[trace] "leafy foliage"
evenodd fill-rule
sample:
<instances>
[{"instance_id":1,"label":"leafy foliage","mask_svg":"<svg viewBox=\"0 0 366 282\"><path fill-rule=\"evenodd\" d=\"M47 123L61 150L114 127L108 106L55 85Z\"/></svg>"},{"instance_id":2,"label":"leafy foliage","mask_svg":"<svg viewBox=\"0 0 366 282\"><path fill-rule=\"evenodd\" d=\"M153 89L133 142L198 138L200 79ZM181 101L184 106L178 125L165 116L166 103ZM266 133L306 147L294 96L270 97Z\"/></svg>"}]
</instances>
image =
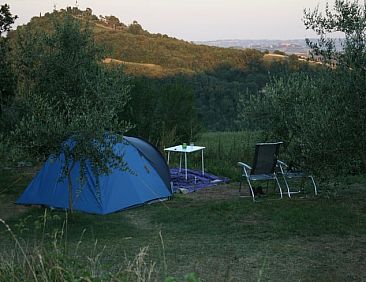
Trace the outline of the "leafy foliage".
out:
<instances>
[{"instance_id":1,"label":"leafy foliage","mask_svg":"<svg viewBox=\"0 0 366 282\"><path fill-rule=\"evenodd\" d=\"M13 70L12 70L9 58L10 47L6 39L0 38L0 114L3 115L7 107L12 101L14 99L16 83ZM4 122L3 117L2 118L2 122Z\"/></svg>"},{"instance_id":2,"label":"leafy foliage","mask_svg":"<svg viewBox=\"0 0 366 282\"><path fill-rule=\"evenodd\" d=\"M332 11L327 4L324 16L317 8L313 10L304 10L304 23L307 29L313 29L319 36L317 43L307 39L307 43L311 47L313 56L318 56L324 63L335 63L340 67L360 69L366 70L366 20L365 15L366 9L365 5L359 4L358 0L354 1L344 0L336 0ZM336 50L336 39L329 37L329 35L337 32L343 34L345 38L342 44L342 50Z\"/></svg>"},{"instance_id":3,"label":"leafy foliage","mask_svg":"<svg viewBox=\"0 0 366 282\"><path fill-rule=\"evenodd\" d=\"M184 78L179 77L154 80L142 77L133 79L134 86L131 92L131 100L127 106L129 110L125 119L129 120L137 126L128 133L146 138L159 147L164 148L176 143L189 142L195 139L200 128L198 120L194 97L190 86L186 84Z\"/></svg>"},{"instance_id":4,"label":"leafy foliage","mask_svg":"<svg viewBox=\"0 0 366 282\"><path fill-rule=\"evenodd\" d=\"M62 153L65 159L63 175L68 177L70 191L72 187L70 174L76 163L80 164L81 185L83 183L88 165L90 165L95 175L106 174L110 172L112 168L126 169L122 154L114 152L113 145L121 141L122 135L129 127L128 123L119 119L118 115L123 109L128 99L128 93L130 88L128 80L120 69L114 68L105 68L100 62L103 53L95 44L90 29L81 27L78 21L66 15L61 21L54 22L54 32L47 34L43 32L33 33L25 29L20 33L17 42L17 56L13 58L20 67L20 77L19 102L21 109L19 120L11 134L12 140L21 156L36 160L43 159L49 155L57 157Z\"/></svg>"},{"instance_id":5,"label":"leafy foliage","mask_svg":"<svg viewBox=\"0 0 366 282\"><path fill-rule=\"evenodd\" d=\"M9 31L11 28L11 26L17 18L17 15L13 16L10 11L10 8L8 4L5 4L0 6L0 35L5 32Z\"/></svg>"},{"instance_id":6,"label":"leafy foliage","mask_svg":"<svg viewBox=\"0 0 366 282\"><path fill-rule=\"evenodd\" d=\"M252 97L244 116L261 125L272 137L285 141L289 154L295 164L301 164L320 173L357 173L366 169L365 141L366 99L365 39L365 8L357 5L357 2L341 1L336 1L334 8L335 12L331 12L327 6L324 18L317 9L312 12L305 12L305 25L315 30L320 36L318 43L309 43L313 50L322 60L327 67L315 75L303 74L294 74L284 78L273 80L265 89L261 96ZM344 42L343 51L337 51L331 39L325 39L328 34L334 31L341 31L345 33L346 40Z\"/></svg>"},{"instance_id":7,"label":"leafy foliage","mask_svg":"<svg viewBox=\"0 0 366 282\"><path fill-rule=\"evenodd\" d=\"M0 6L0 115L0 129L6 126L6 120L5 116L9 113L4 113L9 104L11 103L14 98L15 94L15 75L11 67L11 64L9 59L10 47L8 42L8 38L1 36L5 32L9 31L17 16L12 16L9 5L5 4Z\"/></svg>"}]
</instances>

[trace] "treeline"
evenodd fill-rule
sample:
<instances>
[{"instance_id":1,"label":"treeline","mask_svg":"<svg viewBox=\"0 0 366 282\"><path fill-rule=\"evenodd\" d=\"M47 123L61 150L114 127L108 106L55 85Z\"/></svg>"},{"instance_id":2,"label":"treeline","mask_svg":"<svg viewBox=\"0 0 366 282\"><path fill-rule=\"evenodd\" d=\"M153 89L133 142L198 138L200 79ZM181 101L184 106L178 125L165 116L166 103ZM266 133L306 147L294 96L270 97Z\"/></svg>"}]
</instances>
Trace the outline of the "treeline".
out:
<instances>
[{"instance_id":1,"label":"treeline","mask_svg":"<svg viewBox=\"0 0 366 282\"><path fill-rule=\"evenodd\" d=\"M129 103L129 115L127 119L132 121L136 126L132 132L155 142L160 145L171 144L180 140L192 140L201 129L213 131L255 129L260 129L261 125L242 115L246 107L252 107L248 104L255 96L259 95L266 84L276 79L286 77L291 73L303 72L310 75L318 72L308 65L303 65L295 72L288 62L274 63L268 68L259 63L249 69L243 70L235 69L227 65L212 71L198 73L194 75L182 74L160 78L155 78L143 76L137 76L132 79L131 99Z\"/></svg>"},{"instance_id":2,"label":"treeline","mask_svg":"<svg viewBox=\"0 0 366 282\"><path fill-rule=\"evenodd\" d=\"M26 25L9 34L9 38L14 42L28 33L36 34L40 31L51 31L52 21L65 15L70 14L84 25L92 28L94 35L94 40L101 45L107 51L108 57L128 63L125 68L126 72L135 77L136 85L132 90L132 103L141 98L141 102L133 104L137 112L141 112L137 107L147 102L143 99L153 99L155 108L160 109L172 108L161 97L170 91L171 83L175 84L176 93L171 92L170 96L176 95L181 102L173 106L186 108L184 103L193 97L191 113L199 126L209 130L235 130L254 126L240 117L243 105L242 101L249 99L250 94L256 94L274 77L280 77L296 71L313 72L318 68L306 62L299 61L296 56L292 56L272 59L264 53L253 49L239 50L198 45L159 34L151 34L142 28L138 23L134 22L128 26L122 23L114 16L105 17L93 15L91 8L84 11L74 8L66 8L68 9L46 14L42 17L35 17ZM150 75L145 75L144 68L151 68ZM179 127L179 119L169 119ZM142 64L156 64L156 68L146 65ZM141 80L147 85L144 89L141 85ZM133 63L140 63L135 69ZM142 95L141 91L152 93Z\"/></svg>"},{"instance_id":3,"label":"treeline","mask_svg":"<svg viewBox=\"0 0 366 282\"><path fill-rule=\"evenodd\" d=\"M198 123L201 128L212 131L221 131L251 129L258 129L259 125L246 118L242 115L244 108L248 106L247 102L254 96L258 95L266 85L274 79L288 76L288 74L300 72L311 74L319 71L308 64L302 64L296 65L292 64L288 61L272 62L270 65L266 65L258 59L258 61L253 63L247 69L240 69L234 68L229 65L222 65L216 69L211 71L201 72L194 74L183 74L162 78L140 77L134 79L147 85L153 84L157 94L154 100L155 106L159 108L161 98L166 90L165 85L175 81L175 85L181 85L176 93L176 98L179 103L175 104L175 111L180 112L181 117L185 115L187 102L194 107L189 113L194 116L194 120ZM139 103L142 105L145 103L145 96L140 95L141 87L136 87L132 89L132 100L137 99L141 99ZM179 123L179 119L175 119L174 122ZM174 92L170 94L174 97Z\"/></svg>"}]
</instances>

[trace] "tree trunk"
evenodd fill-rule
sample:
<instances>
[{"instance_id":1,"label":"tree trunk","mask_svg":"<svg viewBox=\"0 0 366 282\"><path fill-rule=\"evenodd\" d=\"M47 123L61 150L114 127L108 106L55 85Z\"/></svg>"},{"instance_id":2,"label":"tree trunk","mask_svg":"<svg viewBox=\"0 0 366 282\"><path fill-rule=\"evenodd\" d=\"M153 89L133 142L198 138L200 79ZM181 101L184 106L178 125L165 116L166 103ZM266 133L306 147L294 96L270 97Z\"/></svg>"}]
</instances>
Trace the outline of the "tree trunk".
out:
<instances>
[{"instance_id":1,"label":"tree trunk","mask_svg":"<svg viewBox=\"0 0 366 282\"><path fill-rule=\"evenodd\" d=\"M67 174L68 184L68 197L69 207L71 214L73 211L73 207L72 200L73 202L72 192L73 188L72 190L72 184L71 173L69 170Z\"/></svg>"},{"instance_id":2,"label":"tree trunk","mask_svg":"<svg viewBox=\"0 0 366 282\"><path fill-rule=\"evenodd\" d=\"M71 166L67 171L68 189L68 199L70 212L73 213L73 198L72 193L73 189L71 176L71 172L73 168L75 163L73 162Z\"/></svg>"},{"instance_id":3,"label":"tree trunk","mask_svg":"<svg viewBox=\"0 0 366 282\"><path fill-rule=\"evenodd\" d=\"M366 156L364 156L362 157L363 167L363 173L365 173L366 171Z\"/></svg>"}]
</instances>

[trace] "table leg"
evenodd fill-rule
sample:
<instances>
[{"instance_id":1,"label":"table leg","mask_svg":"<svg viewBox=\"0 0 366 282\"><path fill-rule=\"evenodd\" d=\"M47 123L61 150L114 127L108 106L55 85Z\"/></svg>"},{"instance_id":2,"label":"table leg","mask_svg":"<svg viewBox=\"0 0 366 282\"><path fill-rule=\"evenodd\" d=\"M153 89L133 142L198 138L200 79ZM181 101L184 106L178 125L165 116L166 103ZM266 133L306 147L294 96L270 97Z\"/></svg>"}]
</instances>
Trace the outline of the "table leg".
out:
<instances>
[{"instance_id":1,"label":"table leg","mask_svg":"<svg viewBox=\"0 0 366 282\"><path fill-rule=\"evenodd\" d=\"M182 153L180 153L180 161L179 172L181 172L182 160Z\"/></svg>"},{"instance_id":2,"label":"table leg","mask_svg":"<svg viewBox=\"0 0 366 282\"><path fill-rule=\"evenodd\" d=\"M188 177L187 176L187 153L185 153L185 175L186 181Z\"/></svg>"},{"instance_id":3,"label":"table leg","mask_svg":"<svg viewBox=\"0 0 366 282\"><path fill-rule=\"evenodd\" d=\"M169 165L170 157L170 151L168 151L167 162L168 166Z\"/></svg>"},{"instance_id":4,"label":"table leg","mask_svg":"<svg viewBox=\"0 0 366 282\"><path fill-rule=\"evenodd\" d=\"M202 149L201 153L202 151L201 155L202 159L202 175L204 175L204 154Z\"/></svg>"}]
</instances>

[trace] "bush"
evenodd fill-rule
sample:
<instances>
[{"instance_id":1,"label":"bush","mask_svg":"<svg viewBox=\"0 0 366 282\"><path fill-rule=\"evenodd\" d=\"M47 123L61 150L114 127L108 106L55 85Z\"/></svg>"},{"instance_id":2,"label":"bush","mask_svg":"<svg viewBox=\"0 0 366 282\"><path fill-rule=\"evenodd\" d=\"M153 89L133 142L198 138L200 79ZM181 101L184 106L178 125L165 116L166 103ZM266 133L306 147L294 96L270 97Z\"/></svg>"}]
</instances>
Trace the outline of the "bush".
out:
<instances>
[{"instance_id":1,"label":"bush","mask_svg":"<svg viewBox=\"0 0 366 282\"><path fill-rule=\"evenodd\" d=\"M366 120L366 104L365 81L359 78L360 74L351 70L322 71L316 76L312 77L306 74L293 74L288 77L275 80L267 86L261 96L252 97L249 103L252 107L246 107L247 111L245 115L254 123L259 124L267 133L268 137L284 141L287 154L292 163L305 167L316 172L331 173L355 173L364 170L363 164L366 164L365 147L364 143L365 137L365 126L363 120Z\"/></svg>"},{"instance_id":2,"label":"bush","mask_svg":"<svg viewBox=\"0 0 366 282\"><path fill-rule=\"evenodd\" d=\"M293 74L286 78L275 80L267 86L260 97L253 97L249 103L250 108L244 115L254 122L259 122L264 129L271 135L284 141L293 162L304 165L311 169L325 173L355 173L366 170L365 138L366 134L366 82L365 78L366 70L366 24L365 19L366 7L357 1L336 0L332 11L328 4L325 13L321 13L317 8L313 11L304 11L304 23L307 29L313 29L319 36L319 40L315 42L307 40L312 54L317 56L323 64L323 70L316 76L311 76L304 74ZM345 38L342 43L342 50L337 50L334 38L328 35L334 32L342 32Z\"/></svg>"}]
</instances>

